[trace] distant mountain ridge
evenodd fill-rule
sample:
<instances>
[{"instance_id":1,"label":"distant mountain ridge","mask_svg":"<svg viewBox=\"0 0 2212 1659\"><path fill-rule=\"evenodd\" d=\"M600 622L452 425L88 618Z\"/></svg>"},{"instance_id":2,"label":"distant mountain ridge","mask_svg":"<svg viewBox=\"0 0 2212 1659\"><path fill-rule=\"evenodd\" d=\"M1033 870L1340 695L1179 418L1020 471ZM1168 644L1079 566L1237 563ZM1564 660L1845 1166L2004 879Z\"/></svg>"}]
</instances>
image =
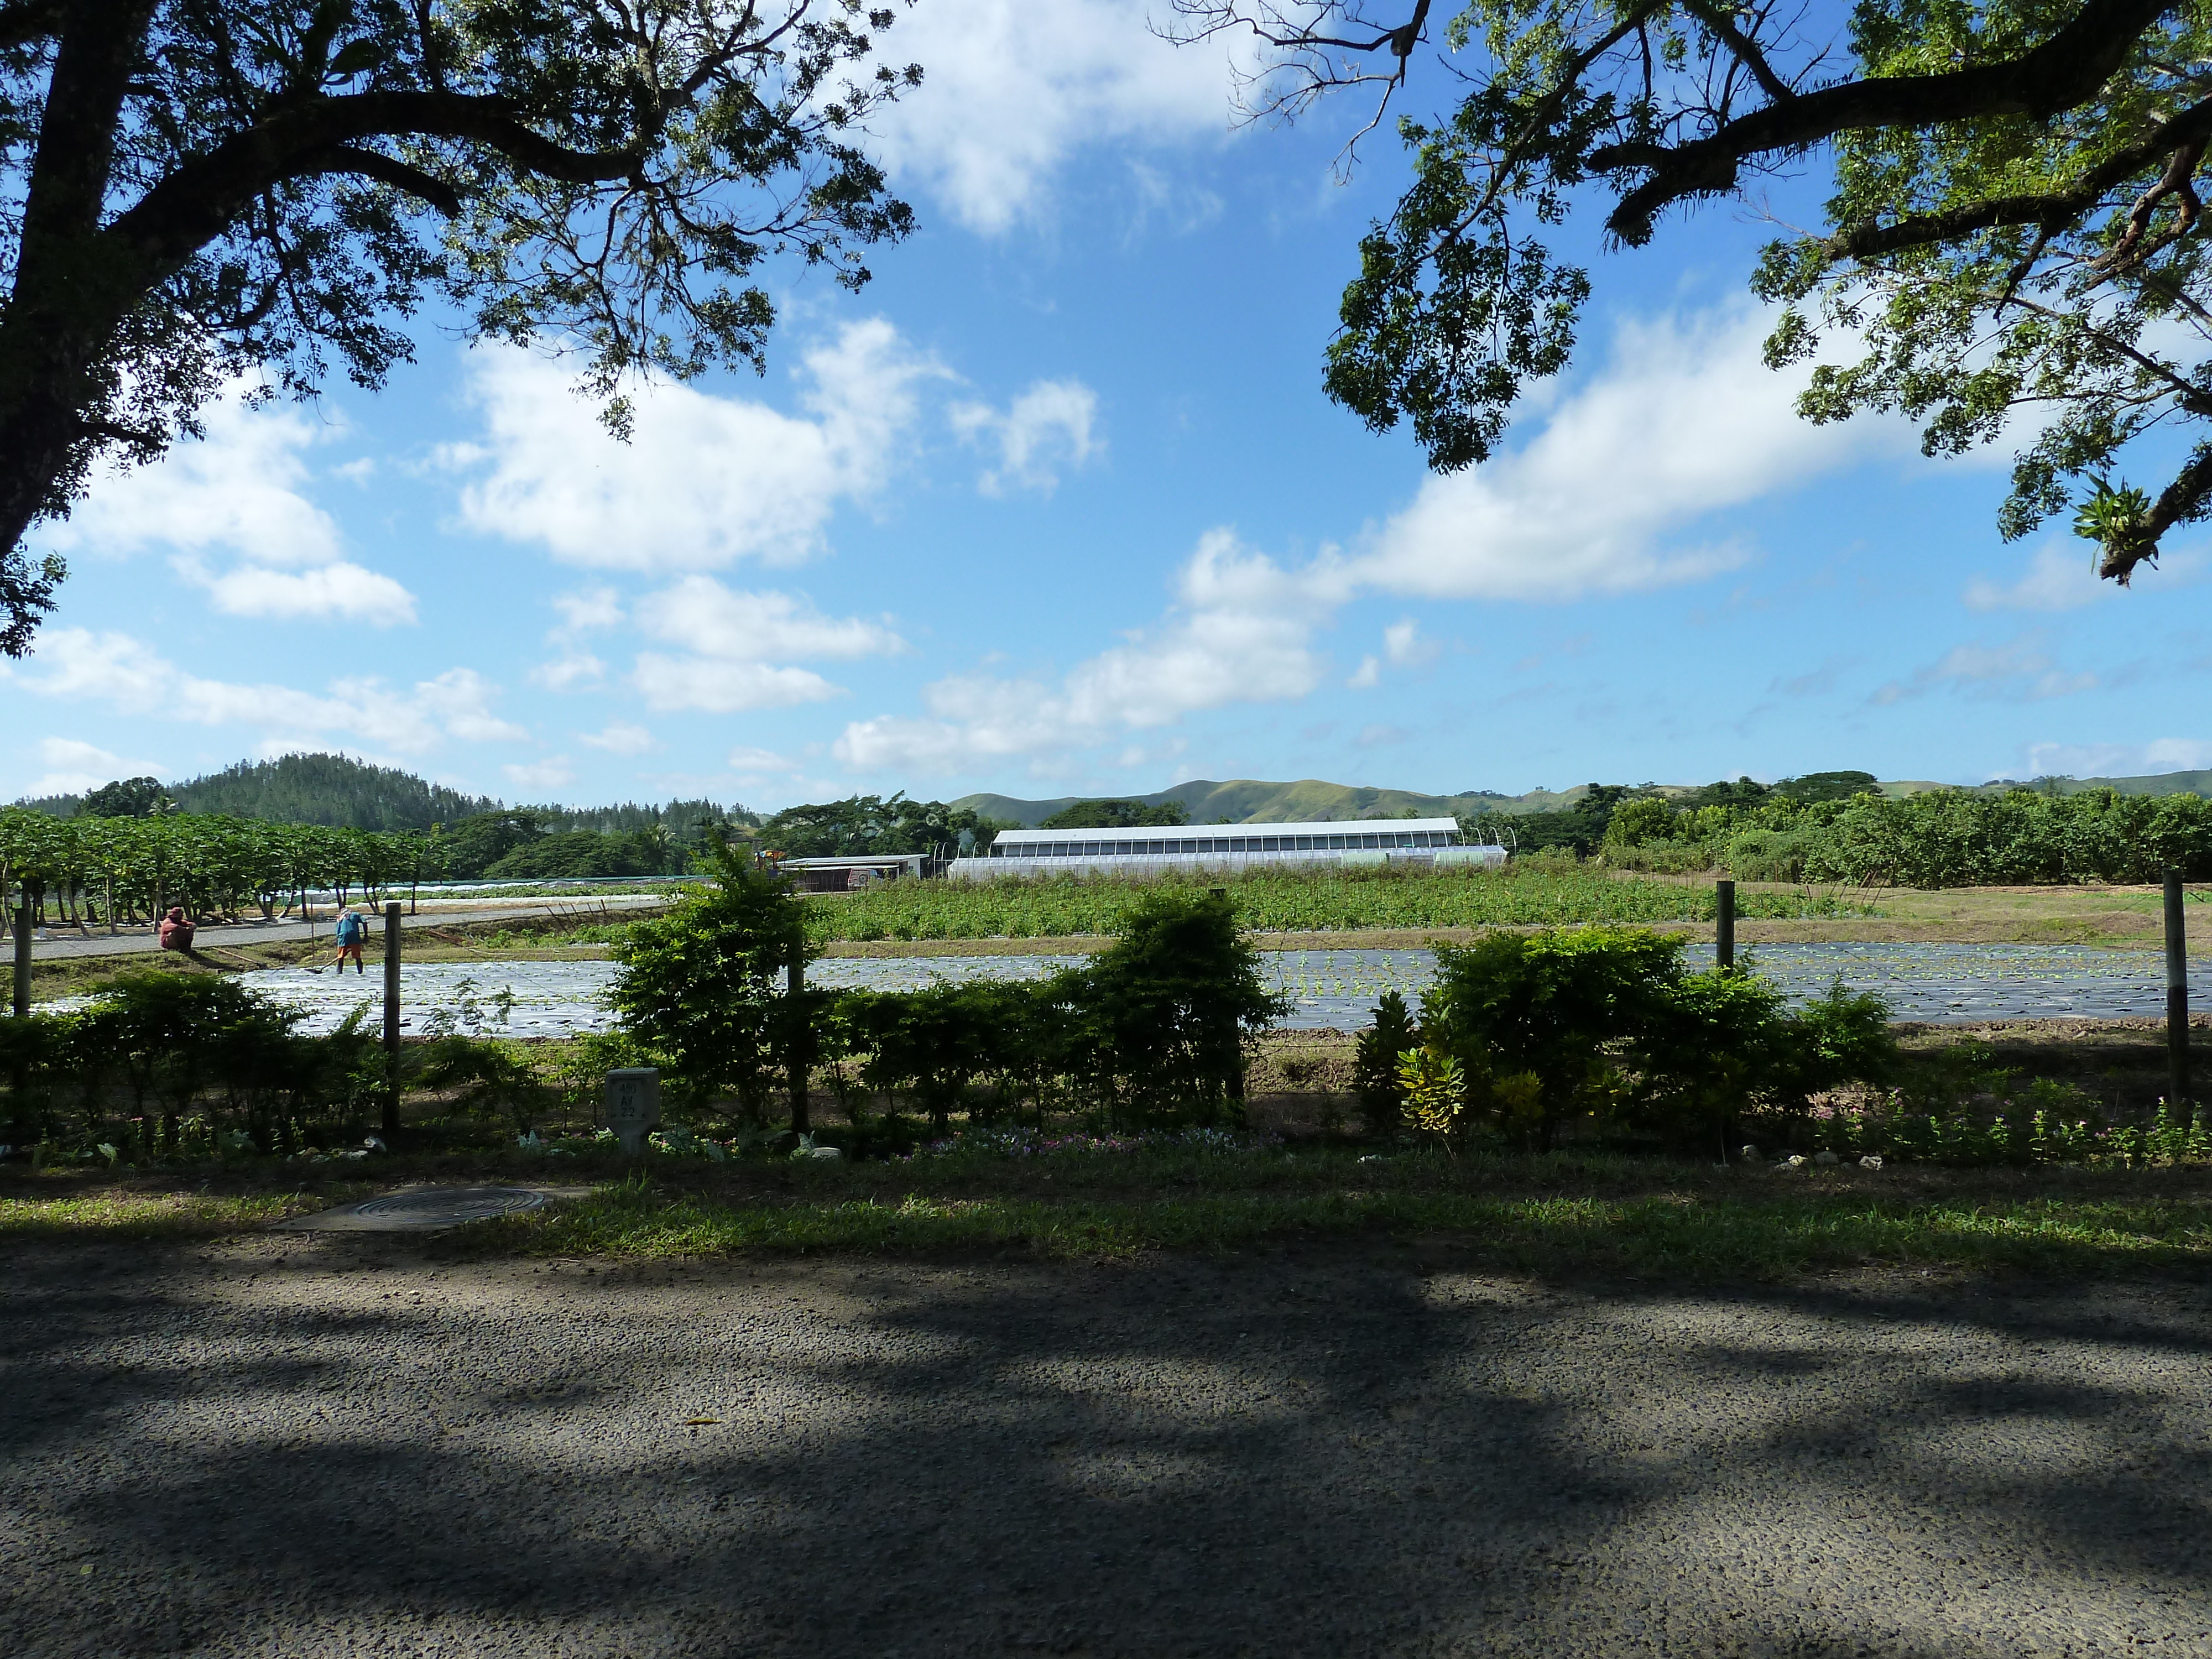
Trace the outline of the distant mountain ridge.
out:
<instances>
[{"instance_id":1,"label":"distant mountain ridge","mask_svg":"<svg viewBox=\"0 0 2212 1659\"><path fill-rule=\"evenodd\" d=\"M665 818L685 837L704 819L757 820L747 809L704 800L669 802L665 807L631 803L591 808L555 806L513 807L495 798L469 794L397 769L374 766L337 753L295 753L265 761L241 761L223 770L176 784L166 792L187 812L379 831L428 830L434 823L451 825L482 814L515 811L534 815L546 831L587 830L604 834L625 834ZM64 818L76 815L85 797L66 795L21 801L21 805Z\"/></svg>"},{"instance_id":2,"label":"distant mountain ridge","mask_svg":"<svg viewBox=\"0 0 2212 1659\"><path fill-rule=\"evenodd\" d=\"M1421 816L1469 816L1486 811L1517 815L1562 810L1583 797L1588 787L1533 791L1516 796L1480 790L1453 794L1426 794L1402 790L1340 785L1309 778L1292 782L1192 781L1151 793L1115 797L1155 805L1175 800L1185 805L1193 823L1328 821ZM2061 794L2106 787L2127 795L2197 794L2212 798L2212 769L2133 777L2041 780L2031 785L2004 779L1968 787L1971 793L1998 793L2014 787L2055 786ZM948 804L1029 828L1070 805L1102 796L1083 795L1034 800L979 792ZM1880 783L1884 795L1900 796L1956 787L1918 780ZM1662 794L1687 795L1701 785L1660 785Z\"/></svg>"},{"instance_id":3,"label":"distant mountain ridge","mask_svg":"<svg viewBox=\"0 0 2212 1659\"><path fill-rule=\"evenodd\" d=\"M469 794L396 769L374 766L339 754L293 754L266 761L246 762L171 787L169 793L188 811L378 830L419 830L510 808L494 798ZM1193 823L1287 822L1558 811L1583 799L1588 785L1512 795L1485 789L1439 794L1305 779L1285 782L1250 780L1191 781L1152 793L1120 797L1151 805L1179 802ZM586 829L620 835L665 818L685 831L704 817L758 822L750 810L703 800L598 807L533 807L547 830ZM1969 787L1972 793L1997 793L2014 787L2054 787L2062 794L2107 787L2123 794L2157 796L2186 793L2212 798L2212 769L2140 776L1993 781ZM977 792L949 804L1028 828L1093 794L1036 800ZM83 798L69 794L19 803L62 817L75 815ZM1956 786L1905 779L1878 785L1885 795L1905 796ZM1689 794L1700 785L1644 786L1670 797Z\"/></svg>"}]
</instances>

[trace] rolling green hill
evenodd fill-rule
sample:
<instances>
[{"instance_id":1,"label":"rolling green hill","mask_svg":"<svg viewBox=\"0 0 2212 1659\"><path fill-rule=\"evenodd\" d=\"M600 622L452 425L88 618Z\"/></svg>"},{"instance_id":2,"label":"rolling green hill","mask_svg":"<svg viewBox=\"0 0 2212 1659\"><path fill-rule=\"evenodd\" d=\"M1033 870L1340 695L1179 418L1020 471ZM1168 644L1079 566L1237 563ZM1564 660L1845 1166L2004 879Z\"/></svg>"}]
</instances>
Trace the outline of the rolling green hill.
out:
<instances>
[{"instance_id":1,"label":"rolling green hill","mask_svg":"<svg viewBox=\"0 0 2212 1659\"><path fill-rule=\"evenodd\" d=\"M1174 801L1184 805L1193 823L1313 821L1413 817L1446 817L1486 811L1526 811L1567 803L1581 794L1581 787L1561 793L1540 792L1519 799L1482 790L1452 795L1430 795L1402 790L1339 785L1313 779L1281 783L1237 779L1230 781L1193 781L1153 793L1127 797L1149 805ZM1030 827L1089 795L1034 801L980 793L949 803L999 820Z\"/></svg>"},{"instance_id":2,"label":"rolling green hill","mask_svg":"<svg viewBox=\"0 0 2212 1659\"><path fill-rule=\"evenodd\" d=\"M1305 780L1285 783L1238 780L1224 782L1194 781L1152 793L1126 797L1151 805L1173 800L1184 804L1192 823L1309 822L1418 816L1468 816L1485 811L1519 814L1560 811L1583 798L1588 786L1510 796L1486 790L1439 795ZM2122 794L2157 796L2188 793L2212 798L2212 771L2198 770L2145 776L2056 780L2057 793L2072 793L2094 787L2109 787ZM964 795L950 805L1028 828L1090 795L1032 800L992 793ZM1881 783L1884 795L1901 796L1953 787L1919 780ZM2003 779L1974 787L1974 793L1997 793L2022 785ZM1672 795L1690 793L1697 786L1658 786L1659 793Z\"/></svg>"},{"instance_id":3,"label":"rolling green hill","mask_svg":"<svg viewBox=\"0 0 2212 1659\"><path fill-rule=\"evenodd\" d=\"M166 792L186 812L383 831L429 829L434 823L452 825L481 815L507 812L505 802L465 793L402 770L370 765L341 754L295 753L265 761L243 761L216 773L172 786ZM686 843L696 840L696 825L703 819L757 820L747 809L703 800L581 808L550 805L514 809L536 820L536 832L574 832L624 835L665 819ZM59 796L18 803L62 817L74 817L84 802L82 796Z\"/></svg>"}]
</instances>

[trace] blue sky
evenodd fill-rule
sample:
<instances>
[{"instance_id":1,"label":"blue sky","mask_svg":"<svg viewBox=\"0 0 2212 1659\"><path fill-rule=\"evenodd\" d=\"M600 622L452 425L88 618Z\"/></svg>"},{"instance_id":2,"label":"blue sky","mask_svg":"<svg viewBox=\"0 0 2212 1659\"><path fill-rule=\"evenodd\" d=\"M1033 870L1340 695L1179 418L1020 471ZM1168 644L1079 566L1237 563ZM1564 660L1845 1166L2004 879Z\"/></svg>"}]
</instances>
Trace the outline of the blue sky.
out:
<instances>
[{"instance_id":1,"label":"blue sky","mask_svg":"<svg viewBox=\"0 0 2212 1659\"><path fill-rule=\"evenodd\" d=\"M103 477L72 520L42 534L73 569L34 656L0 669L0 799L149 771L173 780L291 748L334 748L511 799L586 802L705 793L765 809L861 790L932 796L1148 792L1190 777L1317 777L1435 792L1864 769L1946 781L2212 767L2202 538L2181 538L2131 592L2100 588L2063 526L2007 546L1993 529L2008 453L1930 463L1901 425L1808 428L1789 412L1797 380L1765 372L1744 276L1765 228L1727 209L1670 222L1650 250L1592 257L1597 287L1576 370L1531 403L1497 461L1452 478L1430 477L1407 434L1372 434L1322 397L1319 364L1358 237L1401 177L1395 142L1370 139L1348 185L1333 176L1351 106L1292 131L1234 130L1221 55L1164 46L1121 0L924 0L892 39L930 77L884 127L880 143L924 225L858 297L786 271L769 372L645 391L629 448L605 436L560 363L462 344L428 319L416 362L377 397L340 384L316 404L210 410L209 437L134 475ZM1818 200L1816 179L1783 189L1784 209Z\"/></svg>"}]
</instances>

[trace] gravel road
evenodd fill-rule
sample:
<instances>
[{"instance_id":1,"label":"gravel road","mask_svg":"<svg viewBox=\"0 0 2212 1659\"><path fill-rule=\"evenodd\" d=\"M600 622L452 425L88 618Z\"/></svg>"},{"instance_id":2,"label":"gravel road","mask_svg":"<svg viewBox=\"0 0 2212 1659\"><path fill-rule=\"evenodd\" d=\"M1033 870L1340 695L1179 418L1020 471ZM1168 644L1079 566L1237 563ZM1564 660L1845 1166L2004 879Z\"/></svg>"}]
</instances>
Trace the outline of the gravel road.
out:
<instances>
[{"instance_id":1,"label":"gravel road","mask_svg":"<svg viewBox=\"0 0 2212 1659\"><path fill-rule=\"evenodd\" d=\"M737 1262L653 1267L458 1261L419 1242L325 1234L198 1246L41 1246L16 1251L0 1291L0 1653L46 1656L1270 1655L2212 1655L2212 1312L2202 1285L1963 1288L1910 1279L1790 1291L1678 1294L1645 1285L1549 1289L1484 1277L1437 1248L1368 1243L1127 1265Z\"/></svg>"}]
</instances>

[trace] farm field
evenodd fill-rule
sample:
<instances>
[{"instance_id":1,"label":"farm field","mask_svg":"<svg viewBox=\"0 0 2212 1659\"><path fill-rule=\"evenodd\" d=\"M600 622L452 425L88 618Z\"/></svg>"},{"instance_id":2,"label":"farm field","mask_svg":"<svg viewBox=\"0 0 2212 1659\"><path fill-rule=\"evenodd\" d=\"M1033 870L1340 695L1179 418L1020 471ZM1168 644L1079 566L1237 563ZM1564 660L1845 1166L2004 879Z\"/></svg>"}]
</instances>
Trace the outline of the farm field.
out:
<instances>
[{"instance_id":1,"label":"farm field","mask_svg":"<svg viewBox=\"0 0 2212 1659\"><path fill-rule=\"evenodd\" d=\"M1303 893L1297 878L1270 877L1236 886L1253 943L1263 951L1421 949L1435 942L1467 943L1484 927L1624 921L1709 939L1713 910L1712 879L1585 872L1328 880ZM1741 944L1866 943L2078 945L2129 951L2156 950L2160 941L2160 890L2142 886L2014 887L1930 890L1814 888L1740 883L1738 936ZM1103 948L1112 921L1137 890L1125 884L1061 883L969 888L810 896L810 921L825 957L1079 956ZM475 924L460 919L408 934L407 960L417 963L602 959L611 955L623 924L513 921ZM210 947L196 963L171 955L163 965L178 970L236 973L326 961L332 951L326 939ZM33 997L43 1002L92 990L134 962L133 957L36 961ZM2192 953L2212 955L2212 888L2190 890Z\"/></svg>"},{"instance_id":2,"label":"farm field","mask_svg":"<svg viewBox=\"0 0 2212 1659\"><path fill-rule=\"evenodd\" d=\"M1451 930L1504 926L1710 921L1716 911L1712 885L1613 878L1598 870L1510 869L1494 872L1404 873L1395 871L1327 872L1249 872L1215 883L1197 878L1188 885L1225 889L1241 927L1257 933L1305 933L1354 930ZM1158 884L1058 879L885 884L851 895L822 896L809 900L809 932L825 941L915 940L1002 937L1017 939L1111 933L1125 909ZM1867 915L1874 908L1863 899L1809 888L1772 887L1741 895L1741 915L1782 920Z\"/></svg>"}]
</instances>

